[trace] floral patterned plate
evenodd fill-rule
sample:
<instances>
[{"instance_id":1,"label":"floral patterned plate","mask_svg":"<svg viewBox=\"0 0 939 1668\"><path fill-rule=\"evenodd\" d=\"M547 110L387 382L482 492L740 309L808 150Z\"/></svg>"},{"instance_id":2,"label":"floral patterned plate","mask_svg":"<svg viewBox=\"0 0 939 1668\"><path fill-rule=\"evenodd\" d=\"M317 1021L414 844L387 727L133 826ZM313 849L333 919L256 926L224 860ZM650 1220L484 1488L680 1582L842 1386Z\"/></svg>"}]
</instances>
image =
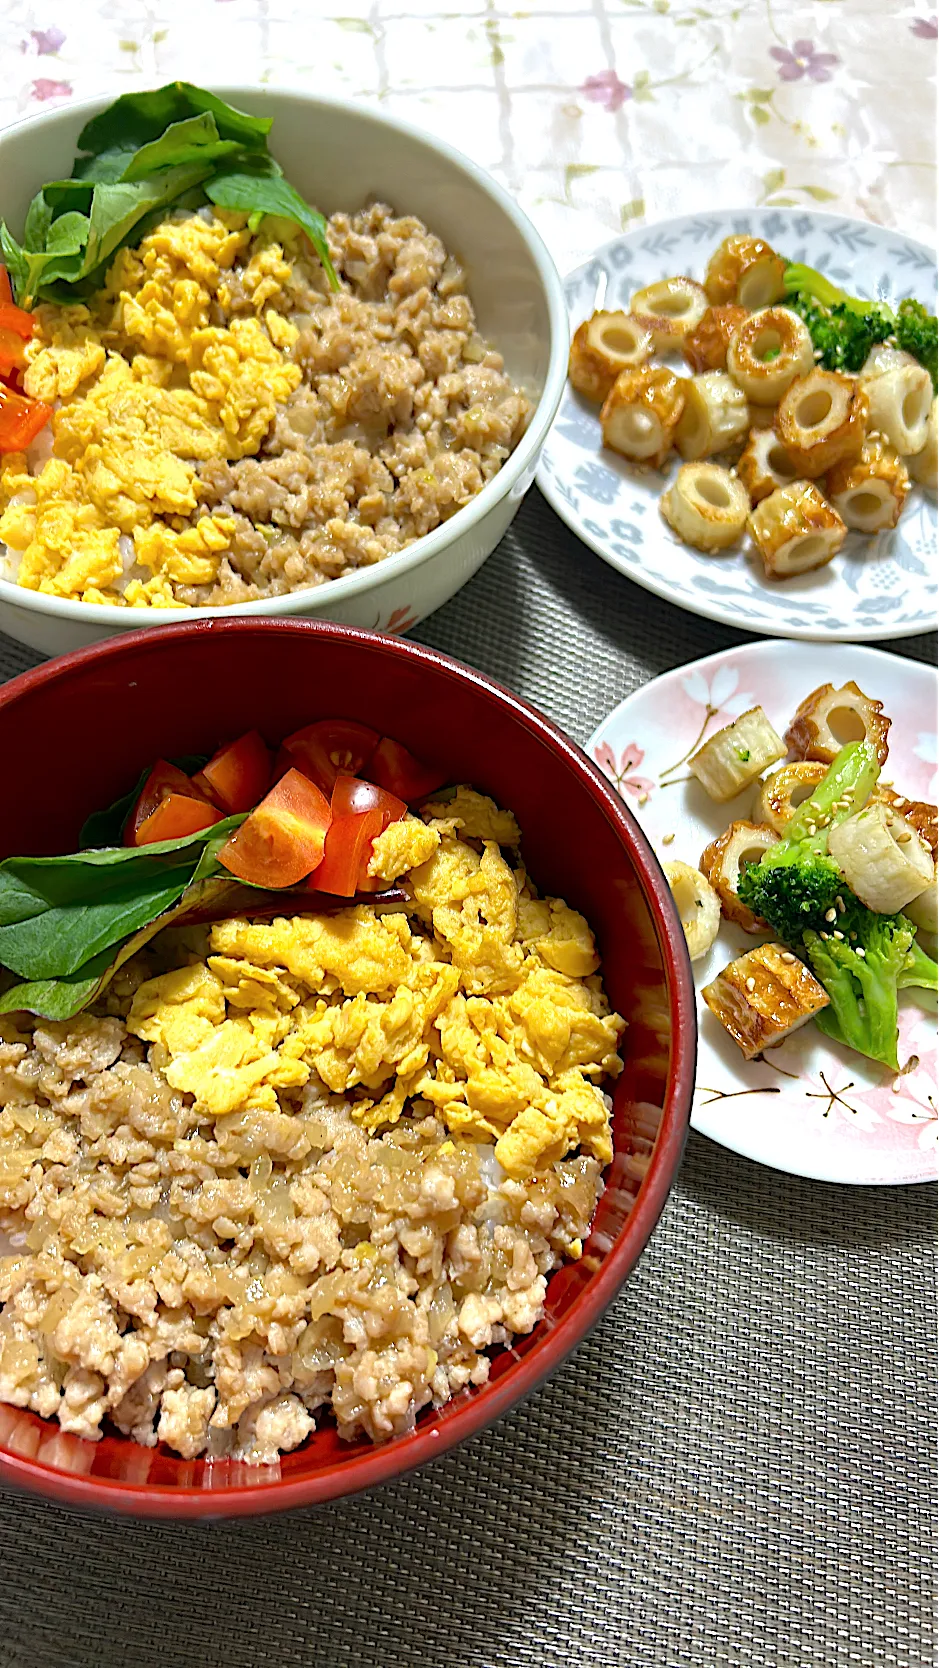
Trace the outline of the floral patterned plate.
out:
<instances>
[{"instance_id":1,"label":"floral patterned plate","mask_svg":"<svg viewBox=\"0 0 939 1668\"><path fill-rule=\"evenodd\" d=\"M687 760L700 741L759 703L781 734L800 701L823 680L839 685L852 678L893 717L886 777L910 797L936 801L936 676L930 667L879 651L847 645L829 645L822 656L814 645L763 641L724 651L664 674L623 701L597 729L586 748L639 819L661 862L680 860L696 866L704 846L735 818L749 815L751 794L722 807L713 803L687 770ZM747 1062L699 997L699 1052L692 1127L732 1150L780 1170L838 1183L887 1184L920 1182L935 1177L937 1152L936 1014L905 1000L901 1009L899 1059L906 1069L897 1079L825 1037L814 1025L805 1026L763 1060ZM759 940L725 921L710 954L693 965L699 990L729 961Z\"/></svg>"},{"instance_id":2,"label":"floral patterned plate","mask_svg":"<svg viewBox=\"0 0 939 1668\"><path fill-rule=\"evenodd\" d=\"M539 486L557 513L590 548L634 582L698 615L758 632L805 639L883 639L921 632L936 625L936 505L921 488L914 488L897 528L871 538L853 532L831 565L781 583L766 582L758 558L740 549L709 557L678 541L659 513L659 498L678 467L674 459L668 473L639 470L602 448L597 408L568 387L544 449L537 476ZM823 270L831 279L856 294L887 299L893 304L910 294L935 307L936 270L934 257L925 246L876 225L821 213L754 209L743 212L714 211L642 227L609 243L565 281L572 328L596 309L626 307L634 290L674 273L701 278L709 255L725 236L740 231L760 235L790 258Z\"/></svg>"}]
</instances>

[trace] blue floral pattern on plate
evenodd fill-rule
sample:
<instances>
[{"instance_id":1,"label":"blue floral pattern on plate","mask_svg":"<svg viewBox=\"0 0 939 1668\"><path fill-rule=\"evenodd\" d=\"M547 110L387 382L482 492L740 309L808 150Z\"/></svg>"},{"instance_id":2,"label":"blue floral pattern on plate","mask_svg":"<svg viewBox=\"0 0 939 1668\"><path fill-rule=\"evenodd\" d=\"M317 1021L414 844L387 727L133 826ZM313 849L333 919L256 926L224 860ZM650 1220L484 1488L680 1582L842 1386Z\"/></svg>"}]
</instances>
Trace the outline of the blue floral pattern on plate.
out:
<instances>
[{"instance_id":1,"label":"blue floral pattern on plate","mask_svg":"<svg viewBox=\"0 0 939 1668\"><path fill-rule=\"evenodd\" d=\"M659 499L678 462L661 474L641 470L602 448L597 409L568 387L543 452L537 478L543 494L573 531L615 568L645 588L696 614L753 631L794 638L854 640L900 637L931 629L936 623L936 499L915 486L897 528L872 537L850 534L841 553L825 568L778 584L765 581L759 561L742 547L718 556L705 556L679 541L658 514ZM927 247L876 225L820 213L755 210L705 213L637 229L605 246L565 281L572 327L598 308L627 307L633 291L674 272L700 277L712 250L730 233L749 232L763 237L790 258L823 270L832 280L855 293L897 302L910 294L936 307L936 264Z\"/></svg>"}]
</instances>

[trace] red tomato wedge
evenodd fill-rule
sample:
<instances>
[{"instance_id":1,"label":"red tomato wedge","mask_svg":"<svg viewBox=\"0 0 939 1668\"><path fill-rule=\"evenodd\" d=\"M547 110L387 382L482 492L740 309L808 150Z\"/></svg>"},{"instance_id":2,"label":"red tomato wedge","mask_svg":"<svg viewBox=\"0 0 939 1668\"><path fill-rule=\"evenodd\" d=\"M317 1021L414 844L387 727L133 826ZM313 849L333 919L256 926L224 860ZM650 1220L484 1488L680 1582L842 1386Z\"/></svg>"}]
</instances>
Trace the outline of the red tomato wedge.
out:
<instances>
[{"instance_id":1,"label":"red tomato wedge","mask_svg":"<svg viewBox=\"0 0 939 1668\"><path fill-rule=\"evenodd\" d=\"M24 451L53 415L52 407L17 393L0 382L0 452Z\"/></svg>"},{"instance_id":2,"label":"red tomato wedge","mask_svg":"<svg viewBox=\"0 0 939 1668\"><path fill-rule=\"evenodd\" d=\"M160 758L155 764L146 780L125 826L124 844L130 846L146 843L139 838L140 829L167 797L172 796L188 799L198 805L214 809L188 776L178 767ZM209 826L220 818L214 815L207 821L197 824L196 828ZM171 835L151 835L148 840L175 837Z\"/></svg>"},{"instance_id":3,"label":"red tomato wedge","mask_svg":"<svg viewBox=\"0 0 939 1668\"><path fill-rule=\"evenodd\" d=\"M240 880L259 886L279 889L295 885L320 864L331 817L328 802L318 788L297 769L290 769L232 835L218 854L218 861Z\"/></svg>"},{"instance_id":4,"label":"red tomato wedge","mask_svg":"<svg viewBox=\"0 0 939 1668\"><path fill-rule=\"evenodd\" d=\"M0 327L0 376L8 376L11 371L22 369L25 363L24 343L19 334L4 327Z\"/></svg>"},{"instance_id":5,"label":"red tomato wedge","mask_svg":"<svg viewBox=\"0 0 939 1668\"><path fill-rule=\"evenodd\" d=\"M341 772L356 776L368 765L379 739L378 733L363 724L341 719L327 719L318 721L295 732L284 739L279 762L283 762L285 755L293 767L299 769L328 795Z\"/></svg>"},{"instance_id":6,"label":"red tomato wedge","mask_svg":"<svg viewBox=\"0 0 939 1668\"><path fill-rule=\"evenodd\" d=\"M193 782L205 795L229 814L249 811L263 798L271 783L271 761L268 749L258 731L251 731L232 743L219 749L202 769L193 776Z\"/></svg>"},{"instance_id":7,"label":"red tomato wedge","mask_svg":"<svg viewBox=\"0 0 939 1668\"><path fill-rule=\"evenodd\" d=\"M343 774L338 777L332 791L331 802L331 811L334 818L377 810L381 811L383 818L383 828L405 816L408 807L404 801L373 783Z\"/></svg>"},{"instance_id":8,"label":"red tomato wedge","mask_svg":"<svg viewBox=\"0 0 939 1668\"><path fill-rule=\"evenodd\" d=\"M35 332L36 320L34 315L15 305L12 301L0 297L0 329L8 329L14 332L24 340L30 340Z\"/></svg>"},{"instance_id":9,"label":"red tomato wedge","mask_svg":"<svg viewBox=\"0 0 939 1668\"><path fill-rule=\"evenodd\" d=\"M327 834L323 859L308 882L310 889L351 897L359 889L374 890L376 885L367 874L373 841L386 826L381 809L374 809L363 813L343 815L334 819Z\"/></svg>"},{"instance_id":10,"label":"red tomato wedge","mask_svg":"<svg viewBox=\"0 0 939 1668\"><path fill-rule=\"evenodd\" d=\"M381 738L370 761L370 775L378 785L407 802L418 800L442 786L446 779L446 775L423 764L400 743L386 736Z\"/></svg>"},{"instance_id":11,"label":"red tomato wedge","mask_svg":"<svg viewBox=\"0 0 939 1668\"><path fill-rule=\"evenodd\" d=\"M170 792L159 803L149 816L144 819L136 829L134 845L141 846L160 841L179 839L209 827L222 820L222 814L205 801Z\"/></svg>"}]
</instances>

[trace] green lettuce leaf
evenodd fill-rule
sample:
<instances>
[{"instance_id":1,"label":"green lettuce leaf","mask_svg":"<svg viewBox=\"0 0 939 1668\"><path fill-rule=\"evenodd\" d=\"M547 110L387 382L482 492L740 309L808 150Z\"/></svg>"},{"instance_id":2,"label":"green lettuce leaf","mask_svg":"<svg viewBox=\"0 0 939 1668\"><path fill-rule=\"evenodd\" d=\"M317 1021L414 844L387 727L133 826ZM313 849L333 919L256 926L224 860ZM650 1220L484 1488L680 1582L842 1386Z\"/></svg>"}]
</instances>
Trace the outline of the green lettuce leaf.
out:
<instances>
[{"instance_id":1,"label":"green lettuce leaf","mask_svg":"<svg viewBox=\"0 0 939 1668\"><path fill-rule=\"evenodd\" d=\"M214 117L208 112L170 125L160 137L134 152L121 177L123 181L133 182L163 170L197 161L216 161L240 151L242 147L238 141L220 138Z\"/></svg>"},{"instance_id":2,"label":"green lettuce leaf","mask_svg":"<svg viewBox=\"0 0 939 1668\"><path fill-rule=\"evenodd\" d=\"M220 208L242 211L254 216L273 215L292 221L306 232L325 270L331 287L338 291L339 284L328 250L325 217L309 206L295 189L284 178L273 158L266 158L267 169L260 164L249 167L234 166L220 170L206 185L206 195Z\"/></svg>"},{"instance_id":3,"label":"green lettuce leaf","mask_svg":"<svg viewBox=\"0 0 939 1668\"><path fill-rule=\"evenodd\" d=\"M154 90L125 94L86 124L78 139L78 151L98 154L114 147L131 147L136 150L160 138L168 127L204 113L213 115L220 138L235 141L247 151L265 151L272 118L252 117L238 110L213 94L188 83L176 81Z\"/></svg>"}]
</instances>

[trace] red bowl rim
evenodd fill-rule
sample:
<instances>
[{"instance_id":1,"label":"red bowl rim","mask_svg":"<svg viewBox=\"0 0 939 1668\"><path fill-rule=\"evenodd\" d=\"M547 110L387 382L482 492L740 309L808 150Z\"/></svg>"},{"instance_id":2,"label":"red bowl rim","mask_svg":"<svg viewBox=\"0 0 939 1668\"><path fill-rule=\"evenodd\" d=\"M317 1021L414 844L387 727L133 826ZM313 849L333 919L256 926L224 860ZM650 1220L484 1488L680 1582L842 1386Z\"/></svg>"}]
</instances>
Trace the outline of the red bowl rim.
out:
<instances>
[{"instance_id":1,"label":"red bowl rim","mask_svg":"<svg viewBox=\"0 0 939 1668\"><path fill-rule=\"evenodd\" d=\"M199 620L122 634L39 665L0 686L0 708L10 705L42 683L65 681L89 661L106 664L112 658L159 652L163 641L215 634L235 635L300 634L359 645L428 666L476 686L508 707L519 723L559 753L618 830L634 864L663 959L673 1040L670 1078L653 1155L634 1207L601 1267L566 1314L501 1380L476 1392L438 1428L429 1427L328 1466L314 1476L292 1480L279 1475L267 1483L213 1490L132 1483L76 1475L0 1449L0 1480L65 1504L150 1518L207 1519L254 1516L325 1503L391 1481L475 1435L537 1389L587 1335L612 1301L650 1239L680 1164L689 1124L696 1060L696 1022L693 979L684 936L664 874L647 839L633 815L582 750L558 726L498 682L436 650L397 637L319 620L239 619Z\"/></svg>"}]
</instances>

